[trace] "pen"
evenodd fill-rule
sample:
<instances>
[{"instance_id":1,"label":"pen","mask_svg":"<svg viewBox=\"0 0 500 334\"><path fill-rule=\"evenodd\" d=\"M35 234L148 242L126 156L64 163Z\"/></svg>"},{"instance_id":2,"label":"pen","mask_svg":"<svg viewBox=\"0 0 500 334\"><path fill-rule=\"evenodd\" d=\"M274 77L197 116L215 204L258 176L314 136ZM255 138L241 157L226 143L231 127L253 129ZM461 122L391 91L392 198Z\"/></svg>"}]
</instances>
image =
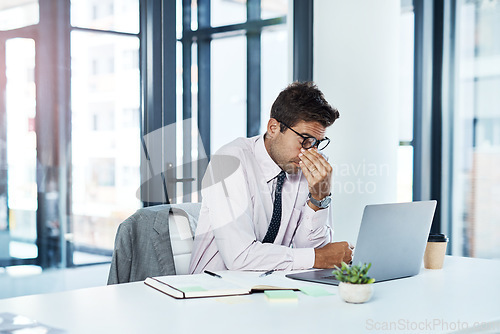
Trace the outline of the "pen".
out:
<instances>
[{"instance_id":1,"label":"pen","mask_svg":"<svg viewBox=\"0 0 500 334\"><path fill-rule=\"evenodd\" d=\"M219 278L223 278L221 276L213 272L206 270L203 272L205 273L212 276Z\"/></svg>"},{"instance_id":2,"label":"pen","mask_svg":"<svg viewBox=\"0 0 500 334\"><path fill-rule=\"evenodd\" d=\"M273 273L275 271L274 269L272 270L266 271L266 272L258 276L260 277L264 277L269 275Z\"/></svg>"}]
</instances>

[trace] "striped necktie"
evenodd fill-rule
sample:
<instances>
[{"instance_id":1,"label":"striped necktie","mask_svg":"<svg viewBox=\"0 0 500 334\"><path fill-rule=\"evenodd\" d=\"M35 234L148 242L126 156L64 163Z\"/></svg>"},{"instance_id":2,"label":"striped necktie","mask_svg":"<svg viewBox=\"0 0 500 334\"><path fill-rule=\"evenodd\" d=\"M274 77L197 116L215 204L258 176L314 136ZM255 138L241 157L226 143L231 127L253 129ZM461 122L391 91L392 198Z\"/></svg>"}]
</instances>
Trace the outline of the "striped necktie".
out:
<instances>
[{"instance_id":1,"label":"striped necktie","mask_svg":"<svg viewBox=\"0 0 500 334\"><path fill-rule=\"evenodd\" d=\"M276 187L275 194L275 198L274 203L273 212L270 225L269 224L268 230L264 238L263 243L273 243L278 233L281 221L282 211L282 188L286 175L287 174L283 171L278 174Z\"/></svg>"}]
</instances>

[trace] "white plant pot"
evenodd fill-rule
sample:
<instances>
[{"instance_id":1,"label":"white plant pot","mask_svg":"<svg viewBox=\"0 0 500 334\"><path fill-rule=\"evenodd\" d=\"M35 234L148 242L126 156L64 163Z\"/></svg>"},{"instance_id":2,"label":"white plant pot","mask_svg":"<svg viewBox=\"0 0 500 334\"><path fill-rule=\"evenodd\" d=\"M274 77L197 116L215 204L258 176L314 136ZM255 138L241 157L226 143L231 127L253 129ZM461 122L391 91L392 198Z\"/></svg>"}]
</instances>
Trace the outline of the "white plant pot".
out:
<instances>
[{"instance_id":1,"label":"white plant pot","mask_svg":"<svg viewBox=\"0 0 500 334\"><path fill-rule=\"evenodd\" d=\"M345 301L349 303L363 303L369 300L373 293L373 284L355 284L340 282L339 285L339 294L341 298Z\"/></svg>"}]
</instances>

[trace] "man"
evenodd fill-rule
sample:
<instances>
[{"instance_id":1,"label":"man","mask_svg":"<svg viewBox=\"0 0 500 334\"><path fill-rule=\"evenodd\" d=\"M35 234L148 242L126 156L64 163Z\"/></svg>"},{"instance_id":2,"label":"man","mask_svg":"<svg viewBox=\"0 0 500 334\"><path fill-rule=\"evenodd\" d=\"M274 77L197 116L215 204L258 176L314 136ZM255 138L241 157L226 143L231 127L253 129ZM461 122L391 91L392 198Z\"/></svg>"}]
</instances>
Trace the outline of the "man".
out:
<instances>
[{"instance_id":1,"label":"man","mask_svg":"<svg viewBox=\"0 0 500 334\"><path fill-rule=\"evenodd\" d=\"M330 106L319 89L311 82L300 83L295 82L282 91L273 104L265 135L251 138L239 138L221 148L212 158L203 180L202 197L202 207L197 227L190 267L190 273L199 273L205 270L287 270L317 268L331 268L343 261L349 263L352 257L352 251L347 242L332 243L333 232L331 226L330 198L332 167L319 151L327 146L330 140L324 135L326 130L339 116L338 111Z\"/></svg>"}]
</instances>

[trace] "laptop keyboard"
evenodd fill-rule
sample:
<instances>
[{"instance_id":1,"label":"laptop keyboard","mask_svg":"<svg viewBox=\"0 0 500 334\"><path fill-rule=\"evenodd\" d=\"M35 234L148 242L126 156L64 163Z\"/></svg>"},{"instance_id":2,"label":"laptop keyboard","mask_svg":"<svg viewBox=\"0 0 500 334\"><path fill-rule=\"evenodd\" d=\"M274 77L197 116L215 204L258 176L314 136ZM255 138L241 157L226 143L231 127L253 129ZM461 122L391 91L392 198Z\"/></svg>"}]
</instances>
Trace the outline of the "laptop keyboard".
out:
<instances>
[{"instance_id":1,"label":"laptop keyboard","mask_svg":"<svg viewBox=\"0 0 500 334\"><path fill-rule=\"evenodd\" d=\"M322 277L322 279L326 279L334 281L339 282L336 278L336 277L332 275L333 276L326 276Z\"/></svg>"}]
</instances>

